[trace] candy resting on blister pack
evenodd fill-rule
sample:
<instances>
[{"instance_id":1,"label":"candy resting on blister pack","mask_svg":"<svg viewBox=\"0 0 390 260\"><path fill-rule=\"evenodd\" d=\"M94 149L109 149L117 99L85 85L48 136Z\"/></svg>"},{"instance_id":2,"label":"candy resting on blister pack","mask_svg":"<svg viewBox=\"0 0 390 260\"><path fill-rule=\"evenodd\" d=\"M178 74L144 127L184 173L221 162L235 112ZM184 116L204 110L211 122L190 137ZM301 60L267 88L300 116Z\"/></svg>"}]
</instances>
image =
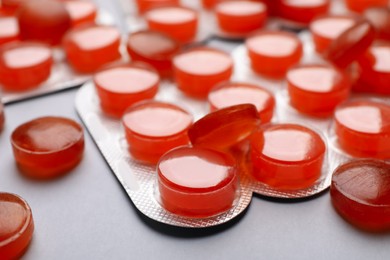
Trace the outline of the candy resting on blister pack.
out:
<instances>
[{"instance_id":1,"label":"candy resting on blister pack","mask_svg":"<svg viewBox=\"0 0 390 260\"><path fill-rule=\"evenodd\" d=\"M33 235L34 225L31 209L25 200L16 195L8 193L0 192L0 259L5 260L19 259L25 252L27 250Z\"/></svg>"},{"instance_id":2,"label":"candy resting on blister pack","mask_svg":"<svg viewBox=\"0 0 390 260\"><path fill-rule=\"evenodd\" d=\"M264 123L271 121L274 111L275 103L275 99L272 94L267 90L261 87L254 84L245 83L239 82L225 82L218 85L212 89L208 96L208 101L210 106L210 110L213 111L223 108L236 105L248 103L254 105L258 111L261 122Z\"/></svg>"},{"instance_id":3,"label":"candy resting on blister pack","mask_svg":"<svg viewBox=\"0 0 390 260\"><path fill-rule=\"evenodd\" d=\"M69 31L64 38L63 45L66 54L67 60L76 71L83 73L88 73L95 72L104 65L120 59L121 55L119 51L120 43L120 33L118 29L110 26L88 25L77 27Z\"/></svg>"},{"instance_id":4,"label":"candy resting on blister pack","mask_svg":"<svg viewBox=\"0 0 390 260\"><path fill-rule=\"evenodd\" d=\"M241 104L224 108L208 114L201 119L195 122L189 130L188 134L192 144L195 146L203 147L225 151L249 137L260 124L260 120L259 115L255 106L251 104Z\"/></svg>"},{"instance_id":5,"label":"candy resting on blister pack","mask_svg":"<svg viewBox=\"0 0 390 260\"><path fill-rule=\"evenodd\" d=\"M122 120L125 130L126 138L129 145L129 151L133 157L137 160L154 164L158 161L163 154L172 149L179 146L186 145L189 143L187 132L193 121L192 116L186 111L175 105L163 102L155 101L144 101L135 104L125 111Z\"/></svg>"},{"instance_id":6,"label":"candy resting on blister pack","mask_svg":"<svg viewBox=\"0 0 390 260\"><path fill-rule=\"evenodd\" d=\"M315 46L317 52L322 53L328 48L330 44L346 30L355 24L358 17L354 15L324 15L326 16L321 16L313 20L310 24L310 31L312 35Z\"/></svg>"},{"instance_id":7,"label":"candy resting on blister pack","mask_svg":"<svg viewBox=\"0 0 390 260\"><path fill-rule=\"evenodd\" d=\"M71 19L69 14L63 3L58 1L40 0L36 0L34 1L27 1L21 5L18 11L18 18L21 38L24 40L30 40L41 41L52 45L56 45L60 44L64 35L71 26Z\"/></svg>"},{"instance_id":8,"label":"candy resting on blister pack","mask_svg":"<svg viewBox=\"0 0 390 260\"><path fill-rule=\"evenodd\" d=\"M208 47L196 47L198 48L193 48L177 55L173 59L173 61L175 80L179 89L188 95L200 98L205 98L213 87L219 83L229 80L233 71L233 62L231 58L228 54L216 49Z\"/></svg>"},{"instance_id":9,"label":"candy resting on blister pack","mask_svg":"<svg viewBox=\"0 0 390 260\"><path fill-rule=\"evenodd\" d=\"M181 43L187 43L193 40L197 34L198 26L198 17L199 15L197 11L189 8L178 6L173 6L167 7L156 8L149 11L144 15L148 24L149 29L161 32L166 34L170 36Z\"/></svg>"},{"instance_id":10,"label":"candy resting on blister pack","mask_svg":"<svg viewBox=\"0 0 390 260\"><path fill-rule=\"evenodd\" d=\"M344 151L353 156L358 157L365 157L383 159L390 159L390 104L367 99L362 99L360 100L354 100L346 102L337 108L335 114L335 120L334 128L338 143Z\"/></svg>"},{"instance_id":11,"label":"candy resting on blister pack","mask_svg":"<svg viewBox=\"0 0 390 260\"><path fill-rule=\"evenodd\" d=\"M219 27L222 31L222 32L233 35L245 35L261 28L265 25L267 17L267 8L265 4L261 2L247 1L224 1L217 4L215 11Z\"/></svg>"},{"instance_id":12,"label":"candy resting on blister pack","mask_svg":"<svg viewBox=\"0 0 390 260\"><path fill-rule=\"evenodd\" d=\"M262 31L247 38L245 43L251 63L252 68L255 72L267 77L276 78L282 78L290 67L297 64L300 60L302 56L303 48L302 44L297 36L291 33L279 31Z\"/></svg>"},{"instance_id":13,"label":"candy resting on blister pack","mask_svg":"<svg viewBox=\"0 0 390 260\"><path fill-rule=\"evenodd\" d=\"M357 160L342 165L336 169L333 175L330 193L333 205L339 214L350 223L362 229L377 232L390 230L390 164L383 161L369 160Z\"/></svg>"},{"instance_id":14,"label":"candy resting on blister pack","mask_svg":"<svg viewBox=\"0 0 390 260\"><path fill-rule=\"evenodd\" d=\"M165 34L159 32L147 30L148 31L140 31L130 34L127 40L126 46L128 53L133 61L140 61L145 62L151 65L159 72L162 77L172 77L172 59L180 50L180 44L175 40L169 36Z\"/></svg>"},{"instance_id":15,"label":"candy resting on blister pack","mask_svg":"<svg viewBox=\"0 0 390 260\"><path fill-rule=\"evenodd\" d=\"M286 77L289 96L290 96L290 104L296 109L302 113L311 115L312 116L329 116L333 114L333 112L337 105L346 100L349 96L351 85L348 76L343 72L337 68L331 65L299 65L289 70Z\"/></svg>"},{"instance_id":16,"label":"candy resting on blister pack","mask_svg":"<svg viewBox=\"0 0 390 260\"><path fill-rule=\"evenodd\" d=\"M157 92L160 81L159 75L150 65L139 62L126 64L126 63L109 66L96 73L93 78L94 83L99 97L101 108L107 114L116 117L121 117L125 110L130 106L139 101L153 98Z\"/></svg>"},{"instance_id":17,"label":"candy resting on blister pack","mask_svg":"<svg viewBox=\"0 0 390 260\"><path fill-rule=\"evenodd\" d=\"M292 124L271 124L264 125L255 133L251 139L251 157L253 165L253 176L258 180L271 186L279 189L290 190L306 188L310 186L321 176L326 150L326 146L324 141L319 134L308 128L300 125Z\"/></svg>"},{"instance_id":18,"label":"candy resting on blister pack","mask_svg":"<svg viewBox=\"0 0 390 260\"><path fill-rule=\"evenodd\" d=\"M327 59L335 65L341 68L345 68L362 55L371 45L375 38L375 31L372 25L368 21L361 19L335 39L326 50L324 55L326 59Z\"/></svg>"},{"instance_id":19,"label":"candy resting on blister pack","mask_svg":"<svg viewBox=\"0 0 390 260\"><path fill-rule=\"evenodd\" d=\"M29 177L36 179L49 179L57 177L66 173L76 166L81 160L83 156L84 146L84 136L82 128L78 123L70 119L59 117L41 117L28 122L21 125L14 130L11 136L11 142L15 159L18 166L22 173Z\"/></svg>"},{"instance_id":20,"label":"candy resting on blister pack","mask_svg":"<svg viewBox=\"0 0 390 260\"><path fill-rule=\"evenodd\" d=\"M22 91L37 87L49 77L51 72L53 62L52 51L48 45L42 43L30 42L24 41L26 42L12 42L2 46L0 50L0 83L5 90L12 91Z\"/></svg>"}]
</instances>

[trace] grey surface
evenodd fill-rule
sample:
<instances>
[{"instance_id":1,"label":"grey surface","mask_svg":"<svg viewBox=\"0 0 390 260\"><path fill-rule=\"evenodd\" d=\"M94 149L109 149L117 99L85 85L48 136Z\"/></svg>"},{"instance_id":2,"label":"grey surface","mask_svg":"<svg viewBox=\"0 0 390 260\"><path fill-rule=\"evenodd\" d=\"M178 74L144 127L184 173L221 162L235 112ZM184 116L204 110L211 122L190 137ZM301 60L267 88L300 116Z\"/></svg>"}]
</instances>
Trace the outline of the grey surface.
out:
<instances>
[{"instance_id":1,"label":"grey surface","mask_svg":"<svg viewBox=\"0 0 390 260\"><path fill-rule=\"evenodd\" d=\"M288 203L255 197L246 213L239 219L225 226L204 230L179 229L156 223L140 215L134 207L108 167L87 132L85 156L80 165L69 174L55 181L45 182L32 181L23 177L18 171L15 165L9 140L12 130L20 124L37 117L48 115L65 116L80 121L74 109L74 100L76 89L9 105L5 107L6 119L6 127L0 135L0 191L16 193L26 199L32 208L36 228L31 246L23 258L27 260L78 259L265 259L390 259L390 234L371 234L358 231L340 218L332 208L328 192L312 200ZM213 41L212 46L221 46L219 42ZM108 0L104 4L111 4Z\"/></svg>"}]
</instances>

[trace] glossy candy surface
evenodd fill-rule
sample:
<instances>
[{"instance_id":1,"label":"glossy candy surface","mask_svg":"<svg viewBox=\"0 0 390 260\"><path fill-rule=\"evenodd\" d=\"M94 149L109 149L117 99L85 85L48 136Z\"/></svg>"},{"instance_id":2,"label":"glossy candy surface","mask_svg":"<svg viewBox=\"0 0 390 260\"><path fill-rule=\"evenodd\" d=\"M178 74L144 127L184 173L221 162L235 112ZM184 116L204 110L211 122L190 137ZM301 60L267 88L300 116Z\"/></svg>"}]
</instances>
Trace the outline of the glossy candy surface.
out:
<instances>
[{"instance_id":1,"label":"glossy candy surface","mask_svg":"<svg viewBox=\"0 0 390 260\"><path fill-rule=\"evenodd\" d=\"M34 231L34 224L31 210L27 202L20 197L16 195L8 193L0 192L0 259L7 260L19 259L28 248Z\"/></svg>"},{"instance_id":2,"label":"glossy candy surface","mask_svg":"<svg viewBox=\"0 0 390 260\"><path fill-rule=\"evenodd\" d=\"M88 25L84 26L78 27L70 31L65 37L63 44L68 61L76 71L83 73L88 73L95 72L104 65L117 60L121 58L121 55L119 51L120 41L120 32L116 28L108 26Z\"/></svg>"},{"instance_id":3,"label":"glossy candy surface","mask_svg":"<svg viewBox=\"0 0 390 260\"><path fill-rule=\"evenodd\" d=\"M360 13L364 12L367 9L371 7L377 7L381 6L384 7L389 5L389 1L387 0L345 0L345 2L348 8L353 11Z\"/></svg>"},{"instance_id":4,"label":"glossy candy surface","mask_svg":"<svg viewBox=\"0 0 390 260\"><path fill-rule=\"evenodd\" d=\"M288 19L292 21L304 24L309 24L316 16L325 14L328 12L330 5L330 0L279 0L278 9L278 15L283 18Z\"/></svg>"},{"instance_id":5,"label":"glossy candy surface","mask_svg":"<svg viewBox=\"0 0 390 260\"><path fill-rule=\"evenodd\" d=\"M374 101L361 99L363 100L350 101L338 107L335 113L335 132L338 138L338 142L342 149L353 156L386 159L390 159L390 105Z\"/></svg>"},{"instance_id":6,"label":"glossy candy surface","mask_svg":"<svg viewBox=\"0 0 390 260\"><path fill-rule=\"evenodd\" d=\"M21 125L13 131L11 138L12 145L15 159L20 170L27 176L36 179L49 179L57 177L66 173L76 166L82 159L84 148L84 137L82 128L78 123L70 119L59 117L41 117L28 122Z\"/></svg>"},{"instance_id":7,"label":"glossy candy surface","mask_svg":"<svg viewBox=\"0 0 390 260\"><path fill-rule=\"evenodd\" d=\"M161 32L166 34L170 36L176 40L182 43L186 43L192 41L195 37L197 33L198 23L198 13L194 10L184 7L176 6L174 7L163 7L150 10L145 15L148 25L149 29Z\"/></svg>"},{"instance_id":8,"label":"glossy candy surface","mask_svg":"<svg viewBox=\"0 0 390 260\"><path fill-rule=\"evenodd\" d=\"M137 63L131 64L123 64L109 67L95 74L93 79L95 84L100 101L101 107L106 114L119 118L128 107L139 101L153 98L157 92L160 79L158 73L145 64Z\"/></svg>"},{"instance_id":9,"label":"glossy candy surface","mask_svg":"<svg viewBox=\"0 0 390 260\"><path fill-rule=\"evenodd\" d=\"M211 89L219 83L229 80L233 71L233 59L227 54L214 48L206 47L200 47L198 48L193 48L174 57L173 61L175 78L178 88L188 95L201 98L205 98Z\"/></svg>"},{"instance_id":10,"label":"glossy candy surface","mask_svg":"<svg viewBox=\"0 0 390 260\"><path fill-rule=\"evenodd\" d=\"M255 133L251 139L252 148L251 155L253 166L253 176L259 181L269 185L275 188L289 190L305 188L310 186L320 177L326 149L325 143L317 133L310 129L303 126L291 124L273 124L263 126Z\"/></svg>"},{"instance_id":11,"label":"glossy candy surface","mask_svg":"<svg viewBox=\"0 0 390 260\"><path fill-rule=\"evenodd\" d=\"M159 72L162 77L172 77L172 58L180 51L180 47L179 43L172 38L165 34L153 31L139 31L129 35L126 46L127 50L133 61L140 61L145 62L151 65Z\"/></svg>"},{"instance_id":12,"label":"glossy candy surface","mask_svg":"<svg viewBox=\"0 0 390 260\"><path fill-rule=\"evenodd\" d=\"M211 111L214 111L223 108L236 105L248 103L254 105L258 111L261 123L265 123L271 121L273 115L275 104L275 100L273 96L270 92L259 86L251 84L246 83L232 82L225 82L227 83L222 83L212 90L209 94L208 99Z\"/></svg>"},{"instance_id":13,"label":"glossy candy surface","mask_svg":"<svg viewBox=\"0 0 390 260\"><path fill-rule=\"evenodd\" d=\"M373 25L376 31L376 35L378 39L380 39L390 41L390 7L372 7L374 8L367 9L364 14L364 15L369 22Z\"/></svg>"},{"instance_id":14,"label":"glossy candy surface","mask_svg":"<svg viewBox=\"0 0 390 260\"><path fill-rule=\"evenodd\" d=\"M97 15L97 9L95 4L91 1L81 0L83 1L77 0L65 0L64 3L65 7L69 13L71 20L72 27L75 27L85 23L94 23Z\"/></svg>"},{"instance_id":15,"label":"glossy candy surface","mask_svg":"<svg viewBox=\"0 0 390 260\"><path fill-rule=\"evenodd\" d=\"M255 106L251 104L242 104L221 109L210 113L194 123L188 132L191 143L195 146L203 147L225 151L242 141L248 138L256 129L260 123L259 115Z\"/></svg>"},{"instance_id":16,"label":"glossy candy surface","mask_svg":"<svg viewBox=\"0 0 390 260\"><path fill-rule=\"evenodd\" d=\"M188 112L174 105L157 101L144 101L131 106L124 114L122 120L125 130L126 138L129 145L129 151L134 158L141 161L155 164L164 153L176 147L189 144L187 129L191 126L193 118Z\"/></svg>"},{"instance_id":17,"label":"glossy candy surface","mask_svg":"<svg viewBox=\"0 0 390 260\"><path fill-rule=\"evenodd\" d=\"M347 75L332 65L300 65L289 70L286 77L289 96L291 105L300 112L314 116L329 116L333 114L333 112L337 105L346 100L349 96L351 85Z\"/></svg>"},{"instance_id":18,"label":"glossy candy surface","mask_svg":"<svg viewBox=\"0 0 390 260\"><path fill-rule=\"evenodd\" d=\"M30 40L41 41L53 45L60 44L64 35L71 26L71 18L63 3L58 1L40 0L36 0L34 1L27 1L19 8L18 15L19 25L21 38L24 40Z\"/></svg>"},{"instance_id":19,"label":"glossy candy surface","mask_svg":"<svg viewBox=\"0 0 390 260\"><path fill-rule=\"evenodd\" d=\"M350 223L361 229L378 232L390 230L390 164L383 161L367 160L360 160L347 163L336 169L333 175L330 193L332 201L334 207L341 216Z\"/></svg>"},{"instance_id":20,"label":"glossy candy surface","mask_svg":"<svg viewBox=\"0 0 390 260\"><path fill-rule=\"evenodd\" d=\"M328 48L330 44L346 30L352 26L353 26L356 21L356 17L352 15L345 15L341 16L337 15L329 15L325 16L322 16L313 20L310 24L310 31L312 35L315 46L317 52L322 53Z\"/></svg>"},{"instance_id":21,"label":"glossy candy surface","mask_svg":"<svg viewBox=\"0 0 390 260\"><path fill-rule=\"evenodd\" d=\"M203 217L212 216L228 210L232 207L238 187L238 181L236 165L234 159L226 154L212 150L201 148L181 147L170 151L163 156L159 162L157 169L158 173L158 184L160 195L161 204L167 210L175 214L193 217Z\"/></svg>"},{"instance_id":22,"label":"glossy candy surface","mask_svg":"<svg viewBox=\"0 0 390 260\"><path fill-rule=\"evenodd\" d=\"M19 34L19 30L17 18L14 16L4 16L0 15L0 45L2 45L9 42L18 40L20 36Z\"/></svg>"},{"instance_id":23,"label":"glossy candy surface","mask_svg":"<svg viewBox=\"0 0 390 260\"><path fill-rule=\"evenodd\" d=\"M22 91L36 87L47 79L50 75L53 62L52 51L49 46L40 43L26 42L12 42L5 45L0 49L0 83L5 90L12 91Z\"/></svg>"},{"instance_id":24,"label":"glossy candy surface","mask_svg":"<svg viewBox=\"0 0 390 260\"><path fill-rule=\"evenodd\" d=\"M335 65L341 68L345 68L362 55L371 45L375 38L375 31L372 25L368 21L364 20L360 20L354 25L345 31L338 37L334 40L324 54L327 59Z\"/></svg>"},{"instance_id":25,"label":"glossy candy surface","mask_svg":"<svg viewBox=\"0 0 390 260\"><path fill-rule=\"evenodd\" d=\"M263 27L266 21L267 15L267 9L266 5L261 2L245 1L226 1L218 4L215 10L217 17L218 22L220 29L225 32L240 35L244 35L254 31Z\"/></svg>"},{"instance_id":26,"label":"glossy candy surface","mask_svg":"<svg viewBox=\"0 0 390 260\"><path fill-rule=\"evenodd\" d=\"M169 6L179 5L180 1L181 0L138 0L134 1L136 2L138 9L139 13L144 13L149 10L151 9L160 7Z\"/></svg>"},{"instance_id":27,"label":"glossy candy surface","mask_svg":"<svg viewBox=\"0 0 390 260\"><path fill-rule=\"evenodd\" d=\"M377 42L369 48L363 56L359 58L358 62L359 68L360 73L359 78L354 88L356 90L362 90L362 91L386 95L390 95L390 43L382 42Z\"/></svg>"},{"instance_id":28,"label":"glossy candy surface","mask_svg":"<svg viewBox=\"0 0 390 260\"><path fill-rule=\"evenodd\" d=\"M251 63L252 68L255 72L268 77L275 78L282 78L290 67L291 67L299 62L302 56L302 44L296 35L287 32L277 31L264 31L255 34L246 40L246 46ZM267 63L267 66L263 65Z\"/></svg>"}]
</instances>

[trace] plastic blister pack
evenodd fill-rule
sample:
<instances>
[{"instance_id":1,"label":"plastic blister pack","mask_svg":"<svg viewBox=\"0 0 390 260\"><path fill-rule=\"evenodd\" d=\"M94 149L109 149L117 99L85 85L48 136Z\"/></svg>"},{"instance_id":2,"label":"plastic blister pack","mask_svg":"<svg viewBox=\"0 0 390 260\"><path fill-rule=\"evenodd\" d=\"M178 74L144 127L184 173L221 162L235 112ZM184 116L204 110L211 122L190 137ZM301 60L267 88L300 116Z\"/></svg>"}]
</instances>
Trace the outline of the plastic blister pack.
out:
<instances>
[{"instance_id":1,"label":"plastic blister pack","mask_svg":"<svg viewBox=\"0 0 390 260\"><path fill-rule=\"evenodd\" d=\"M29 90L17 92L12 92L3 90L1 95L2 101L5 104L26 99L43 95L67 89L79 86L88 80L92 76L87 74L80 74L74 71L68 63L67 63L65 55L62 49L56 47L53 51L53 65L50 76L47 80L37 87ZM97 19L97 23L103 25L113 25L114 21L111 15L104 11L100 10Z\"/></svg>"}]
</instances>

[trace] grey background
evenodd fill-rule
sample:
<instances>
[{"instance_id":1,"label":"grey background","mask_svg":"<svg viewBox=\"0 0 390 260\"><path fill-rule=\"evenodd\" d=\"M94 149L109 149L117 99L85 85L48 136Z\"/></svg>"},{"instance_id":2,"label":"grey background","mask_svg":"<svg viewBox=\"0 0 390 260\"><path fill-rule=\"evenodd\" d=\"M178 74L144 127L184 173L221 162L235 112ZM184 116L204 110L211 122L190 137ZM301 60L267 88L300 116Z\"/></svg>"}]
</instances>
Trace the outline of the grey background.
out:
<instances>
[{"instance_id":1,"label":"grey background","mask_svg":"<svg viewBox=\"0 0 390 260\"><path fill-rule=\"evenodd\" d=\"M352 227L337 215L331 205L328 191L313 199L309 200L290 202L277 201L255 196L248 210L238 219L219 227L203 230L180 229L157 223L141 215L135 208L101 156L86 130L86 144L85 157L79 166L69 174L57 180L46 182L29 180L20 175L15 165L10 144L10 134L18 125L37 117L49 115L65 116L80 121L74 108L74 100L77 90L71 90L42 97L8 105L5 109L6 117L6 127L0 135L0 191L16 193L26 199L32 208L35 224L35 231L31 245L23 259L204 259L212 258L223 259L390 259L390 235L364 233ZM118 17L120 9L113 0L99 0L99 4ZM226 43L212 40L211 45L230 50L237 43ZM120 28L125 29L123 22Z\"/></svg>"}]
</instances>

